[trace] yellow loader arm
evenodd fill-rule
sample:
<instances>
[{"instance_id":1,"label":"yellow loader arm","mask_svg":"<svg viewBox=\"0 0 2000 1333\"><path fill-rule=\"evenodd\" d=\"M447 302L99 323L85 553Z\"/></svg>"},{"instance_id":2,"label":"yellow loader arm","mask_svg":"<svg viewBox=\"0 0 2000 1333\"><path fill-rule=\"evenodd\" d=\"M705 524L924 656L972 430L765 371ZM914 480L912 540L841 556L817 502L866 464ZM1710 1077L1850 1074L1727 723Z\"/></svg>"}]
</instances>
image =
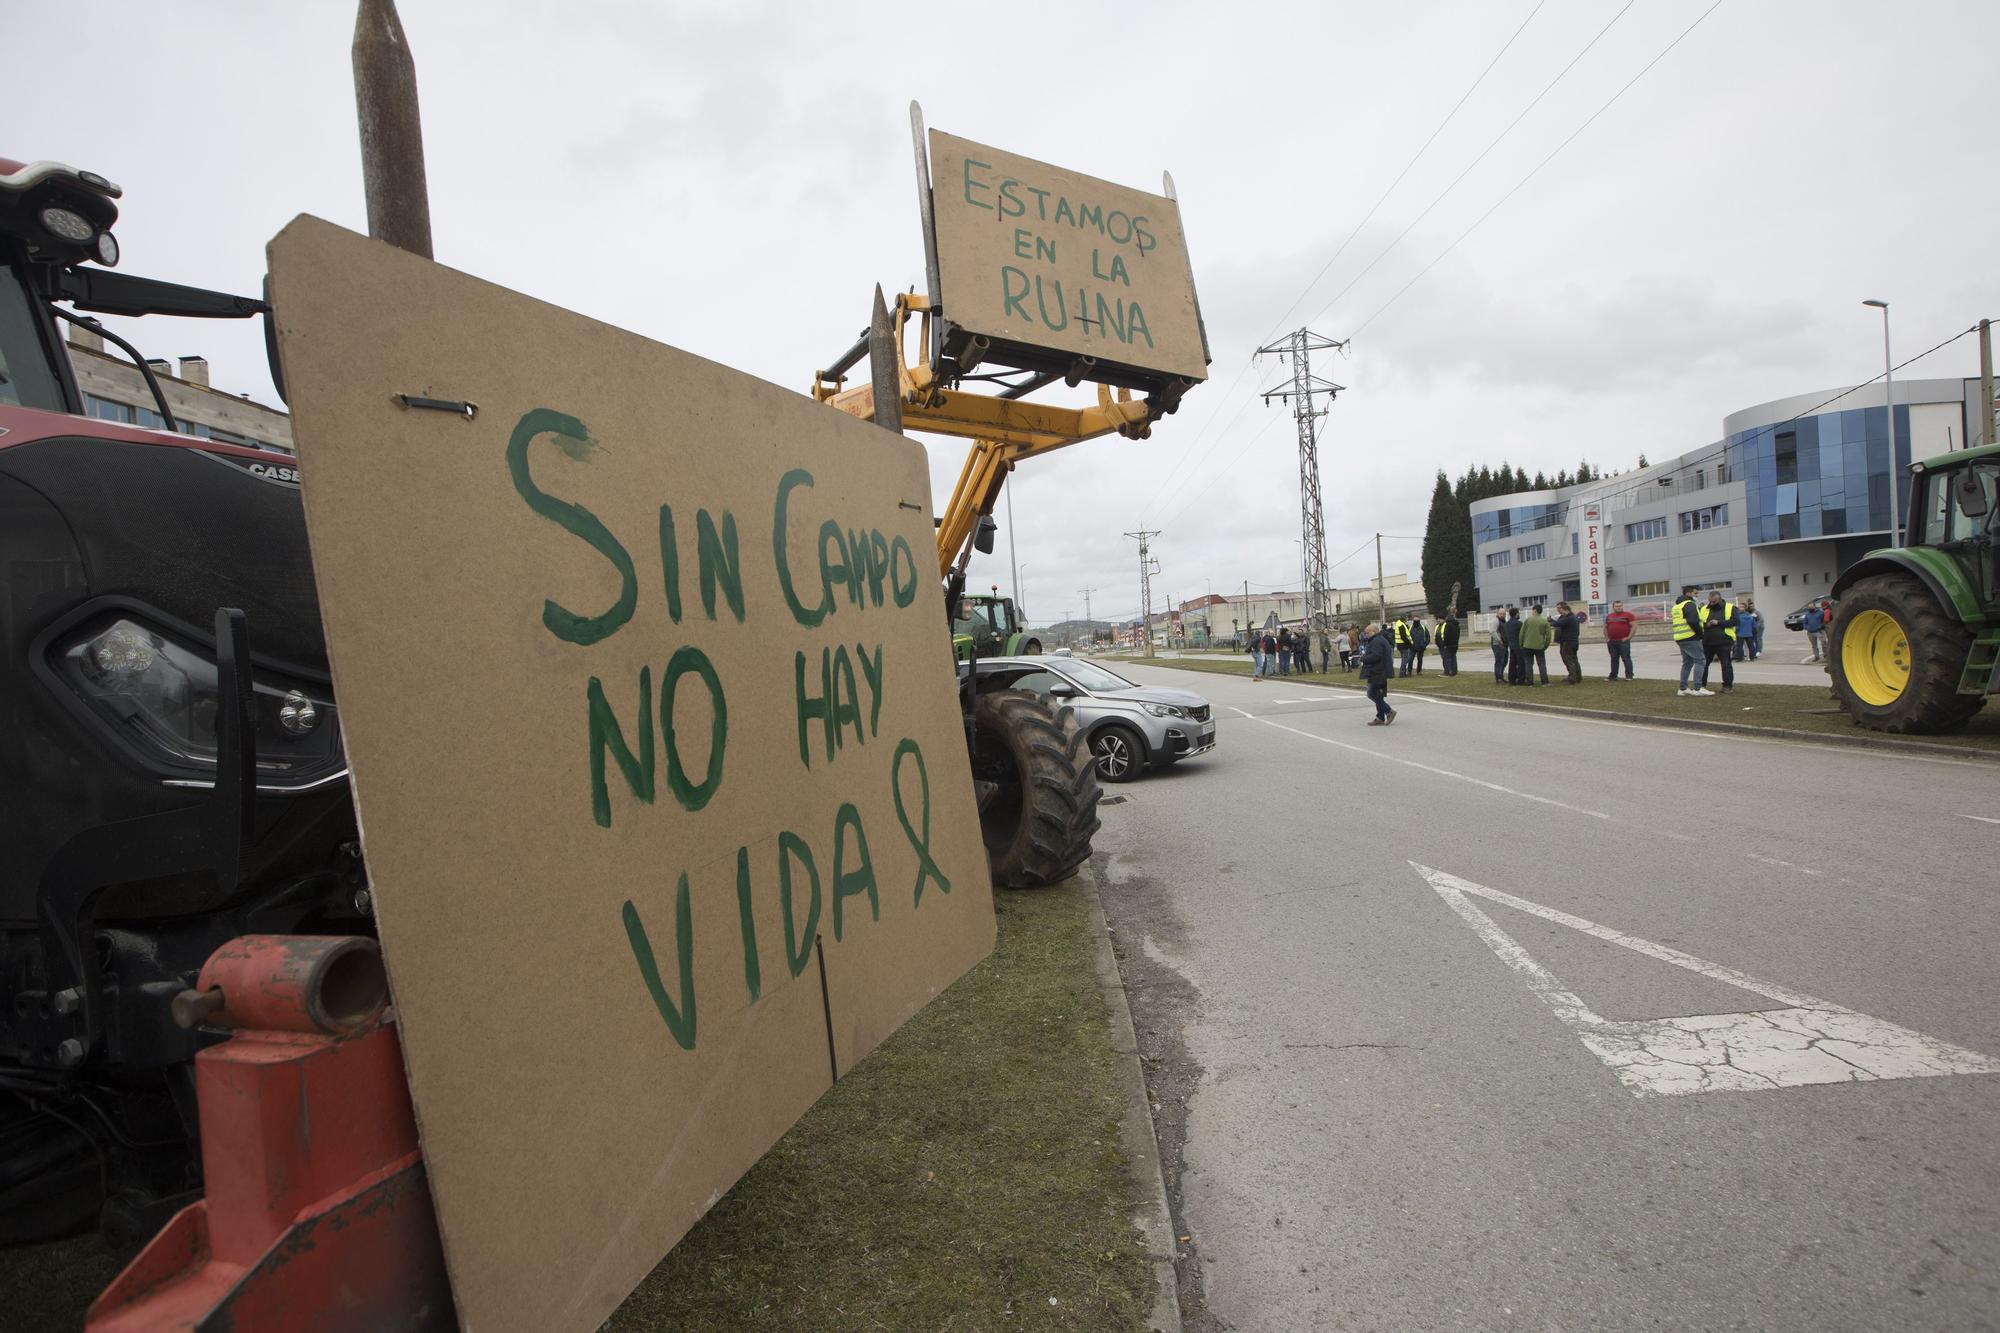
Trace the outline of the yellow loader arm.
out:
<instances>
[{"instance_id":1,"label":"yellow loader arm","mask_svg":"<svg viewBox=\"0 0 2000 1333\"><path fill-rule=\"evenodd\" d=\"M1150 400L1134 399L1131 390L1099 384L1096 405L1076 408L1028 402L1018 397L982 395L940 385L929 365L909 363L903 355L904 333L912 315L922 316L920 346L929 346L932 309L927 297L901 293L895 301L893 336L901 401L900 424L906 429L968 438L974 441L937 528L940 577L964 567L980 517L990 513L1011 470L1018 462L1113 432L1133 440L1148 437L1156 412ZM845 388L845 373L818 371L811 391L815 398L862 420L877 420L875 388L871 383ZM1020 391L1041 386L1032 379Z\"/></svg>"}]
</instances>

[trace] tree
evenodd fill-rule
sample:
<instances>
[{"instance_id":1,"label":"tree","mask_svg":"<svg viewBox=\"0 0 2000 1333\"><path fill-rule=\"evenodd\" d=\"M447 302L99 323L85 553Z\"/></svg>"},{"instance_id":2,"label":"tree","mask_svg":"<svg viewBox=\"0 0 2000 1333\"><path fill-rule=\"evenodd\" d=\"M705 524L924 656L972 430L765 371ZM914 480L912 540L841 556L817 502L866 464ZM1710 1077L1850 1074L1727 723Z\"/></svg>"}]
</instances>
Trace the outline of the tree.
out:
<instances>
[{"instance_id":1,"label":"tree","mask_svg":"<svg viewBox=\"0 0 2000 1333\"><path fill-rule=\"evenodd\" d=\"M1441 469L1437 476L1428 516L1421 558L1420 573L1430 611L1441 612L1448 607L1453 583L1460 585L1460 606L1475 606L1472 534L1466 506L1454 496L1452 483Z\"/></svg>"},{"instance_id":2,"label":"tree","mask_svg":"<svg viewBox=\"0 0 2000 1333\"><path fill-rule=\"evenodd\" d=\"M1638 456L1637 467L1643 469L1649 466L1648 462L1645 455L1642 453Z\"/></svg>"}]
</instances>

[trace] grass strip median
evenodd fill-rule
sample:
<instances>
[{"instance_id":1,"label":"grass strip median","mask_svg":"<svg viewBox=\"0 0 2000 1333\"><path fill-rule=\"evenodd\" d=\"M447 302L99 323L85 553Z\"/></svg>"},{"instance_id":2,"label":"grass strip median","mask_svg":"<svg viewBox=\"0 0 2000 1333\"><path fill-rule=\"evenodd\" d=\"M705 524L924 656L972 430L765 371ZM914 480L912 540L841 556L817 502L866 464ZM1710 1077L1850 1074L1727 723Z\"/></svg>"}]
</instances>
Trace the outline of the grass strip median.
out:
<instances>
[{"instance_id":1,"label":"grass strip median","mask_svg":"<svg viewBox=\"0 0 2000 1333\"><path fill-rule=\"evenodd\" d=\"M1510 686L1494 682L1489 671L1466 669L1448 679L1431 666L1423 675L1391 680L1391 701L1399 694L1420 694L1641 716L1680 721L1703 721L1848 738L1907 739L1967 750L2000 752L2000 707L1986 707L1957 732L1935 736L1892 738L1856 727L1824 688L1818 686L1739 683L1731 693L1689 698L1677 694L1675 680L1608 681L1589 671L1578 685L1565 685L1558 674L1548 686ZM1249 678L1252 668L1246 655L1231 654L1208 657L1154 658L1149 665ZM1328 673L1273 677L1273 688L1321 687L1362 689L1356 673ZM1122 659L1135 665L1147 663L1145 658ZM1491 660L1482 652L1481 665Z\"/></svg>"},{"instance_id":2,"label":"grass strip median","mask_svg":"<svg viewBox=\"0 0 2000 1333\"><path fill-rule=\"evenodd\" d=\"M1086 886L1075 880L1051 890L998 893L999 940L995 951L842 1079L700 1222L606 1324L608 1330L794 1328L1143 1330L1152 1299L1152 1274L1130 1220L1132 1191L1117 1141L1122 1099L1103 1001L1095 979Z\"/></svg>"}]
</instances>

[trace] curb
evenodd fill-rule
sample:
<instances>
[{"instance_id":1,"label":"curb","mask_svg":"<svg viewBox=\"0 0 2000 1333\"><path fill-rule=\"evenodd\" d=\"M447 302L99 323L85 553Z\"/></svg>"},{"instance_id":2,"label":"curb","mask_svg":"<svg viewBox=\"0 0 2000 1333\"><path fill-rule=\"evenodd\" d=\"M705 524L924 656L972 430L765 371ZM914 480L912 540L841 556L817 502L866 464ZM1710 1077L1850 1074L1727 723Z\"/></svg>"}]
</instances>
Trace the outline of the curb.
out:
<instances>
[{"instance_id":1,"label":"curb","mask_svg":"<svg viewBox=\"0 0 2000 1333\"><path fill-rule=\"evenodd\" d=\"M1929 742L1894 739L1872 733L1849 736L1703 719L1679 718L1482 697L1423 692L1413 697L1441 700L1465 705L1607 720L1679 730L1702 731L1749 738L1770 738L1842 748L1858 748L1955 758L1976 763L2000 764L2000 751L1972 749ZM1183 666L1172 660L1155 658L1150 662L1134 659L1141 664L1180 669L1203 675L1239 675ZM1316 688L1356 692L1360 686L1289 677Z\"/></svg>"},{"instance_id":2,"label":"curb","mask_svg":"<svg viewBox=\"0 0 2000 1333\"><path fill-rule=\"evenodd\" d=\"M1126 1103L1119 1127L1119 1138L1137 1201L1131 1215L1154 1273L1155 1295L1147 1326L1155 1333L1182 1333L1171 1216L1134 1026L1124 985L1112 947L1095 871L1087 861L1077 874L1087 888L1089 917L1095 940L1095 971L1110 1023L1110 1040L1118 1059L1120 1079Z\"/></svg>"}]
</instances>

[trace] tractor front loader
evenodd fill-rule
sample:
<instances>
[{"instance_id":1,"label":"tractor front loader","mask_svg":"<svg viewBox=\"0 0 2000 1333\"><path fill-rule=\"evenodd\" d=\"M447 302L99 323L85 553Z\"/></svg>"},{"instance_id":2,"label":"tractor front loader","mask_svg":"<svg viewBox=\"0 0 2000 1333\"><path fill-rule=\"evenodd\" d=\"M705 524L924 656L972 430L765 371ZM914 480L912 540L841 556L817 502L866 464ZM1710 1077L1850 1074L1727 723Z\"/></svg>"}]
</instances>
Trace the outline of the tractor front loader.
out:
<instances>
[{"instance_id":1,"label":"tractor front loader","mask_svg":"<svg viewBox=\"0 0 2000 1333\"><path fill-rule=\"evenodd\" d=\"M1951 453L1911 465L1908 535L1904 545L1873 551L1842 573L1832 589L1837 604L1830 669L1835 693L1854 723L1893 734L1937 734L1961 728L2000 689L2000 685L2000 532L2000 444Z\"/></svg>"},{"instance_id":2,"label":"tractor front loader","mask_svg":"<svg viewBox=\"0 0 2000 1333\"><path fill-rule=\"evenodd\" d=\"M1010 598L965 594L972 554L992 552L996 527L991 513L1013 469L1022 462L1101 436L1147 439L1156 420L1177 410L1192 379L1115 364L1052 347L998 340L953 322L941 293L938 235L922 110L912 102L911 116L927 262L928 294L903 293L889 307L877 287L869 326L839 358L813 376L812 395L836 409L892 430L939 434L973 441L937 521L938 568L959 671L961 700L983 832L995 885L1033 888L1070 876L1089 855L1101 791L1087 741L1071 713L1028 691L983 686L976 665L982 655L1037 655L1043 647L1024 627ZM1078 407L1027 401L1029 395L1057 383L1094 383L1095 402ZM866 360L869 382L848 387L847 374ZM997 384L999 393L972 392L970 383ZM906 355L914 325L917 356Z\"/></svg>"}]
</instances>

